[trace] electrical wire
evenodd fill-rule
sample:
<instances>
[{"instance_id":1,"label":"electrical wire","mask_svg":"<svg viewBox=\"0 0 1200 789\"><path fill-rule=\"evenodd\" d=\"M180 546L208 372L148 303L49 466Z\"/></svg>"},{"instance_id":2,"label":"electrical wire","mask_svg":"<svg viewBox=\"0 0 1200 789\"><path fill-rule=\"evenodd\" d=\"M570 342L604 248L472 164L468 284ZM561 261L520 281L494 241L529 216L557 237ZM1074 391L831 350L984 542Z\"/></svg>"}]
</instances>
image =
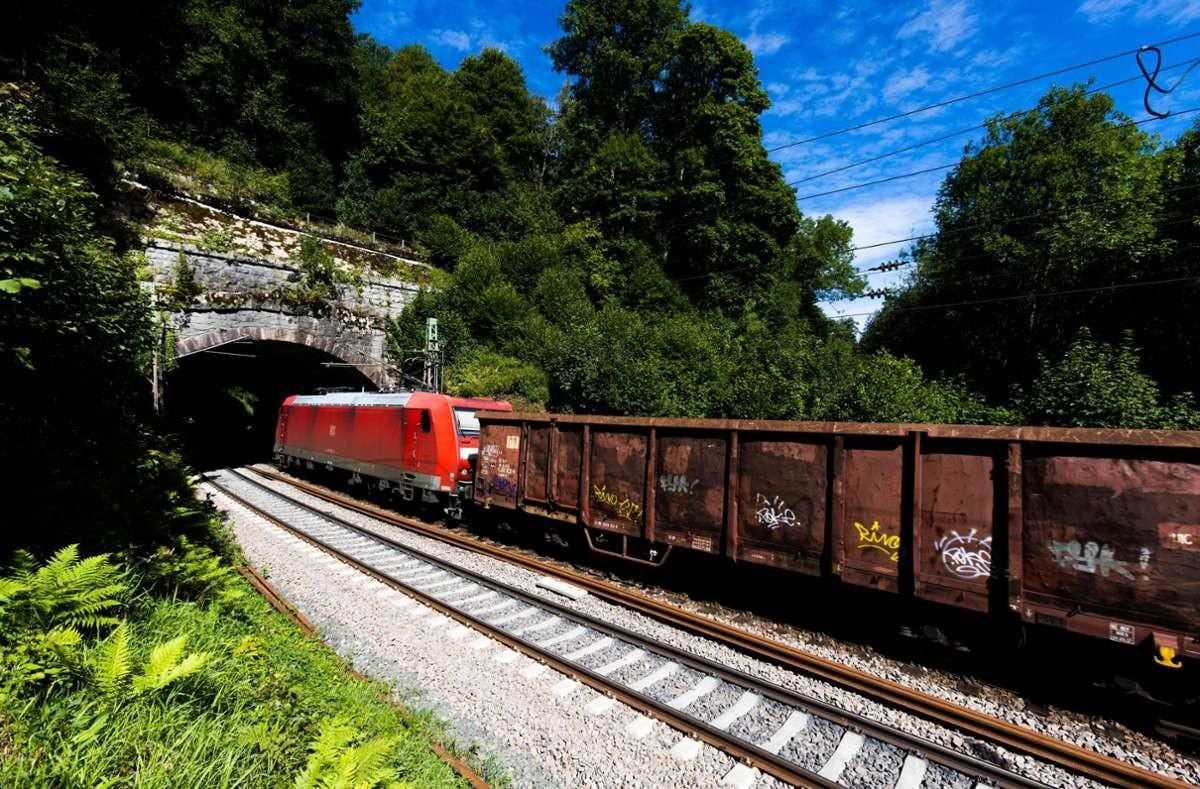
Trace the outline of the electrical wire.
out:
<instances>
[{"instance_id":1,"label":"electrical wire","mask_svg":"<svg viewBox=\"0 0 1200 789\"><path fill-rule=\"evenodd\" d=\"M1094 59L1086 62L1060 68L1047 72L949 99L942 100L931 104L824 133L768 149L768 154L826 139L912 116L965 101L1028 84L1062 74L1134 55L1149 47L1160 47L1200 37L1200 32L1195 32Z\"/></svg>"},{"instance_id":2,"label":"electrical wire","mask_svg":"<svg viewBox=\"0 0 1200 789\"><path fill-rule=\"evenodd\" d=\"M1045 210L1006 219L998 223L979 223L898 239L851 247L846 251L853 252L879 248L885 246L968 232L985 228L1004 227L1013 223L1075 211L1087 209L1121 201L1124 198L1106 198L1106 199L1054 209ZM686 282L758 268L758 264L753 264L676 278L675 282ZM1161 194L1166 195L1200 189L1200 182L1195 183L1182 184L1162 190ZM866 274L868 269L857 269L855 273Z\"/></svg>"},{"instance_id":3,"label":"electrical wire","mask_svg":"<svg viewBox=\"0 0 1200 789\"><path fill-rule=\"evenodd\" d=\"M949 140L969 133L987 128L988 121L952 132L924 140L884 153L824 171L790 182L791 185L797 185L879 161L930 145ZM1134 76L1104 85L1088 89L1083 95L1091 95L1145 79L1139 74ZM1161 73L1171 72L1184 66L1194 66L1200 63L1200 57L1187 61L1183 61L1161 69ZM1036 107L1013 112L1001 118L1001 122L1016 119L1036 111Z\"/></svg>"},{"instance_id":4,"label":"electrical wire","mask_svg":"<svg viewBox=\"0 0 1200 789\"><path fill-rule=\"evenodd\" d=\"M958 161L894 175L874 180L797 197L797 202L859 189L919 176L934 172L953 168L959 165L962 160ZM1168 117L1177 117L1200 112L1200 107L1194 107L1165 115L1157 116L1134 121L1132 125L1139 125L1164 120ZM788 186L793 186L803 181L802 180L786 182Z\"/></svg>"},{"instance_id":5,"label":"electrical wire","mask_svg":"<svg viewBox=\"0 0 1200 789\"><path fill-rule=\"evenodd\" d=\"M928 239L949 234L954 234L966 232L992 226L991 223L987 224L978 223L973 225L951 228L907 237L851 247L848 251L855 252L874 249L887 246ZM1009 218L1003 221L1002 225L1066 212L1094 207L1115 201L1113 197L1109 199L1035 212L1021 216ZM1162 190L1162 194L1170 194L1200 188L1200 183L1191 183L1169 188Z\"/></svg>"},{"instance_id":6,"label":"electrical wire","mask_svg":"<svg viewBox=\"0 0 1200 789\"><path fill-rule=\"evenodd\" d=\"M918 260L909 260L903 262L897 261L886 269L880 269L876 267L855 269L856 273L865 277L880 276L902 270L911 268L918 265ZM985 252L979 252L966 255L954 256L954 263L997 257L997 253ZM1183 224L1190 224L1196 221L1195 216L1185 216L1174 220L1158 223L1157 228L1164 228ZM1062 257L1043 258L1045 261L1067 259ZM1165 218L1165 215L1159 215L1159 218Z\"/></svg>"},{"instance_id":7,"label":"electrical wire","mask_svg":"<svg viewBox=\"0 0 1200 789\"><path fill-rule=\"evenodd\" d=\"M1193 281L1200 282L1200 275L1191 275L1187 276L1143 282L1123 283L1093 287L1013 295L930 305L921 305L910 307L895 307L894 312L912 312L996 303L1063 295L1074 295L1105 291L1112 291ZM861 312L836 314L835 318L861 317L875 314L878 310Z\"/></svg>"}]
</instances>

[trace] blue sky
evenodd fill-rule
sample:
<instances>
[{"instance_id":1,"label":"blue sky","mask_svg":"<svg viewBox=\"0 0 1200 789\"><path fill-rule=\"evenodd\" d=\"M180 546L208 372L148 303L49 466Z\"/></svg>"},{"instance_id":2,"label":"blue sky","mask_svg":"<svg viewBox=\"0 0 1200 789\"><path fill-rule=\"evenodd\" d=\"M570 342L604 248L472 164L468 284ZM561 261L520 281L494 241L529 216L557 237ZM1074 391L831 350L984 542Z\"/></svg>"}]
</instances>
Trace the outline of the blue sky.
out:
<instances>
[{"instance_id":1,"label":"blue sky","mask_svg":"<svg viewBox=\"0 0 1200 789\"><path fill-rule=\"evenodd\" d=\"M774 103L762 120L768 149L997 85L1200 30L1200 0L991 0L925 0L896 3L875 0L760 2L738 3L727 0L697 0L690 17L732 30L755 54L759 75ZM829 213L853 225L856 245L868 245L930 231L929 211L944 171L806 200L807 195L954 162L979 131L832 175L813 178L818 173L978 124L992 114L1030 107L1050 84L1095 78L1099 86L1138 75L1132 56L1020 87L774 153L789 180L810 179L796 185L801 210L814 215ZM559 35L558 19L566 0L513 0L438 2L427 0L365 0L353 19L356 28L393 47L421 42L449 69L487 45L504 49L523 66L531 89L553 100L568 77L554 72L543 48ZM1156 99L1156 109L1200 107L1200 72L1198 68L1173 95ZM1130 83L1112 91L1119 108L1137 120L1148 117L1142 107L1143 84ZM828 313L852 315L860 325L882 301L862 299L823 304ZM1165 65L1200 57L1200 38L1164 47ZM904 246L894 245L859 252L855 265L864 269L895 256ZM1200 114L1143 125L1168 139L1178 134ZM893 285L903 274L871 275L870 287Z\"/></svg>"}]
</instances>

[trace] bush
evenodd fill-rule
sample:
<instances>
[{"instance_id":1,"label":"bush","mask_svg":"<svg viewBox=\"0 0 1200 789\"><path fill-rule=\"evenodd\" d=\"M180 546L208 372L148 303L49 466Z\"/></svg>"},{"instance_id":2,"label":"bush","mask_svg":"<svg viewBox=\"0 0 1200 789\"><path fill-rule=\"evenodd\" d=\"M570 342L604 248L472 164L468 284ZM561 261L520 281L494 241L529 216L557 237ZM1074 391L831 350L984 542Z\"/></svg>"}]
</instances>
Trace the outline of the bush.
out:
<instances>
[{"instance_id":1,"label":"bush","mask_svg":"<svg viewBox=\"0 0 1200 789\"><path fill-rule=\"evenodd\" d=\"M449 393L466 397L494 397L502 399L514 399L526 406L543 409L549 398L549 384L546 372L536 365L483 348L476 350L449 368L445 377L445 388Z\"/></svg>"},{"instance_id":2,"label":"bush","mask_svg":"<svg viewBox=\"0 0 1200 789\"><path fill-rule=\"evenodd\" d=\"M131 168L139 175L172 188L214 197L237 208L247 209L256 204L263 204L282 211L290 205L291 193L287 174L274 172L255 165L219 156L194 145L163 139L152 139L147 144L141 158L131 163Z\"/></svg>"},{"instance_id":3,"label":"bush","mask_svg":"<svg viewBox=\"0 0 1200 789\"><path fill-rule=\"evenodd\" d=\"M1157 383L1140 370L1139 352L1130 333L1126 332L1117 346L1095 340L1085 328L1079 333L1062 358L1054 365L1041 358L1042 369L1032 385L1028 396L1019 399L1020 407L1029 423L1060 426L1189 429L1200 427L1200 417L1190 393L1184 393L1169 403L1162 403Z\"/></svg>"}]
</instances>

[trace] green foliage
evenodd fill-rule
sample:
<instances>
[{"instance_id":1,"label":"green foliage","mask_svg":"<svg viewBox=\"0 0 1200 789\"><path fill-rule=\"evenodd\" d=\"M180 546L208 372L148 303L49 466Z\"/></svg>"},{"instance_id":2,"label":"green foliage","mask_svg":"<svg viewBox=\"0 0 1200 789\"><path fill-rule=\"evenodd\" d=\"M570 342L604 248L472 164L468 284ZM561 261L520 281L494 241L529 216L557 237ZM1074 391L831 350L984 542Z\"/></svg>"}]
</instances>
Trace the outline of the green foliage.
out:
<instances>
[{"instance_id":1,"label":"green foliage","mask_svg":"<svg viewBox=\"0 0 1200 789\"><path fill-rule=\"evenodd\" d=\"M201 250L219 252L227 252L233 249L237 233L231 228L205 230L198 240L198 245Z\"/></svg>"},{"instance_id":2,"label":"green foliage","mask_svg":"<svg viewBox=\"0 0 1200 789\"><path fill-rule=\"evenodd\" d=\"M159 644L152 648L142 672L133 678L132 687L135 694L162 689L178 680L195 674L209 661L210 655L204 652L184 654L187 641L187 635L181 635L164 643Z\"/></svg>"},{"instance_id":3,"label":"green foliage","mask_svg":"<svg viewBox=\"0 0 1200 789\"><path fill-rule=\"evenodd\" d=\"M165 301L164 307L169 311L178 312L185 310L194 304L203 291L188 257L185 253L179 252L172 273L172 280L162 293Z\"/></svg>"},{"instance_id":4,"label":"green foliage","mask_svg":"<svg viewBox=\"0 0 1200 789\"><path fill-rule=\"evenodd\" d=\"M193 545L190 550L137 562L131 581L141 589L123 622L102 640L75 630L0 627L0 785L278 786L282 777L299 776L314 786L364 786L391 785L458 786L461 782L427 748L424 737L441 735L427 715L415 715L391 707L387 687L349 677L344 662L317 640L305 636L273 610L224 564L225 582L240 594L191 597L192 584L180 584L165 598L160 578L179 569L181 556L193 556L188 576L211 574L211 545ZM66 561L70 554L62 552L39 568L21 556L17 573L0 582L4 595L23 594L13 580L53 568L55 576L96 557ZM328 723L354 720L353 729ZM304 743L319 740L311 753Z\"/></svg>"},{"instance_id":5,"label":"green foliage","mask_svg":"<svg viewBox=\"0 0 1200 789\"><path fill-rule=\"evenodd\" d=\"M361 287L363 283L363 276L360 270L339 265L320 239L305 234L301 241L301 246L296 257L297 271L289 278L296 283L288 298L305 307L315 316L328 315L340 297L340 288L345 285Z\"/></svg>"},{"instance_id":6,"label":"green foliage","mask_svg":"<svg viewBox=\"0 0 1200 789\"><path fill-rule=\"evenodd\" d=\"M159 545L142 567L143 582L172 597L183 596L202 601L215 600L230 603L242 595L242 586L238 580L238 575L223 557L207 545L194 542L183 535L171 544Z\"/></svg>"},{"instance_id":7,"label":"green foliage","mask_svg":"<svg viewBox=\"0 0 1200 789\"><path fill-rule=\"evenodd\" d=\"M48 631L57 628L79 628L91 630L118 623L112 611L123 604L127 588L124 571L106 553L80 559L77 544L60 549L41 567L35 567L33 557L24 552L17 553L14 573L0 580L0 620L9 632L22 628Z\"/></svg>"},{"instance_id":8,"label":"green foliage","mask_svg":"<svg viewBox=\"0 0 1200 789\"><path fill-rule=\"evenodd\" d=\"M175 189L219 198L238 208L245 210L253 206L282 207L289 205L290 186L287 173L274 172L253 163L220 156L191 144L161 139L154 139L147 142L144 150L133 164L142 177Z\"/></svg>"},{"instance_id":9,"label":"green foliage","mask_svg":"<svg viewBox=\"0 0 1200 789\"><path fill-rule=\"evenodd\" d=\"M378 737L363 741L362 734L346 720L328 719L321 722L318 736L311 746L311 754L303 771L296 775L293 785L296 789L372 789L377 786L402 787L408 785L399 781L396 772L389 763L399 738L393 737Z\"/></svg>"},{"instance_id":10,"label":"green foliage","mask_svg":"<svg viewBox=\"0 0 1200 789\"><path fill-rule=\"evenodd\" d=\"M1114 109L1112 98L1105 93L1086 94L1086 86L1050 89L1032 112L989 120L985 139L971 147L944 182L935 207L938 233L912 250L917 270L908 288L888 305L868 329L865 344L914 358L929 372L960 376L993 399L1007 398L1011 385L1030 386L1044 358L1062 356L1082 325L1090 325L1101 339L1116 340L1124 328L1138 330L1156 313L1161 313L1157 300L1163 291L1145 288L1146 294L1101 290L1032 299L1011 299L949 308L909 309L1033 293L1088 289L1103 285L1160 279L1181 272L1180 262L1165 255L1171 245L1161 237L1164 222L1163 159L1155 152L1155 140ZM1183 336L1195 335L1194 325Z\"/></svg>"},{"instance_id":11,"label":"green foliage","mask_svg":"<svg viewBox=\"0 0 1200 789\"><path fill-rule=\"evenodd\" d=\"M521 401L543 407L549 399L549 387L547 374L536 365L486 349L478 349L466 357L461 359L446 372L445 379L446 392L465 397L496 397L501 399L514 396Z\"/></svg>"},{"instance_id":12,"label":"green foliage","mask_svg":"<svg viewBox=\"0 0 1200 789\"><path fill-rule=\"evenodd\" d=\"M1157 384L1140 370L1139 354L1131 333L1125 333L1117 346L1095 340L1087 329L1081 331L1064 355L1054 364L1042 359L1043 368L1035 380L1027 397L1021 399L1020 404L1026 419L1035 424L1089 427L1196 429L1200 426L1200 411L1196 410L1190 393L1183 393L1168 404L1162 403Z\"/></svg>"},{"instance_id":13,"label":"green foliage","mask_svg":"<svg viewBox=\"0 0 1200 789\"><path fill-rule=\"evenodd\" d=\"M93 673L93 681L97 689L105 696L115 697L122 692L130 674L132 657L128 633L127 623L121 623L95 650L90 661Z\"/></svg>"}]
</instances>

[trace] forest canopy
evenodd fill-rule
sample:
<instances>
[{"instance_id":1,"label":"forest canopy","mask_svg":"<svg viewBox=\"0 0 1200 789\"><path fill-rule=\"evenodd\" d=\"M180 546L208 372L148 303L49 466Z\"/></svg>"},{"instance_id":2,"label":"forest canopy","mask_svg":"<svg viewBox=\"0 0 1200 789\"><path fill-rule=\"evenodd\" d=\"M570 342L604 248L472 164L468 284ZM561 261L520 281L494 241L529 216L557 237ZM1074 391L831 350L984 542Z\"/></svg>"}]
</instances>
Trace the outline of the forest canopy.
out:
<instances>
[{"instance_id":1,"label":"forest canopy","mask_svg":"<svg viewBox=\"0 0 1200 789\"><path fill-rule=\"evenodd\" d=\"M1192 272L1196 130L1166 146L1114 111L1109 97L1081 86L1051 89L1033 112L995 118L946 179L936 204L937 231L905 253L913 273L861 338L817 308L818 299L862 294L866 282L853 265L852 229L832 216L806 216L762 143L761 115L771 106L749 49L729 31L694 20L679 0L570 0L560 17L561 34L546 50L567 84L553 102L530 91L519 65L501 50L484 48L448 70L418 43L390 48L352 30L350 0L132 2L111 9L71 0L22 5L19 22L1 32L0 64L8 80L32 87L38 145L110 203L123 173L148 180L174 167L243 208L312 214L409 240L448 275L446 286L424 292L388 330L398 364L421 344L426 317L438 317L447 354L446 383L461 393L511 396L525 405L575 411L799 419L1062 422L1074 398L1094 397L1094 390L1066 385L1070 371L1145 378L1152 386L1113 384L1138 402L1127 407L1076 409L1092 423L1167 426L1191 425L1198 328L1189 305L1197 282L1163 290L1148 284ZM1089 294L1010 299L1013 294L1072 292L1110 285ZM103 216L98 229L125 243Z\"/></svg>"}]
</instances>

